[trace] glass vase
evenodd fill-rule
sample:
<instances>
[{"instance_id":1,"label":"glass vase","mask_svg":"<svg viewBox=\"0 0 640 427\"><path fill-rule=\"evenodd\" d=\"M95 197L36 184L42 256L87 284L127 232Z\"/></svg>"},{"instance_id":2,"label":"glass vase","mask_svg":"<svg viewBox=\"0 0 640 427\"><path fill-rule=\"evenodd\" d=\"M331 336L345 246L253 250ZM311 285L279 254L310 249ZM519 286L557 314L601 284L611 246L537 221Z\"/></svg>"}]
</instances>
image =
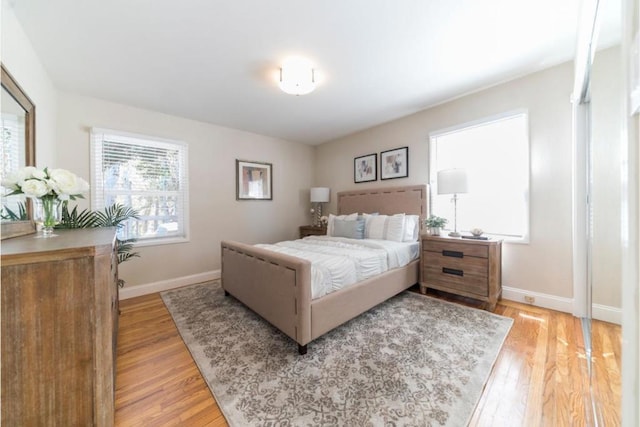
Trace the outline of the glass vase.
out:
<instances>
[{"instance_id":1,"label":"glass vase","mask_svg":"<svg viewBox=\"0 0 640 427\"><path fill-rule=\"evenodd\" d=\"M54 228L61 220L61 201L56 197L44 197L35 200L34 217L35 222L39 225L41 232L41 237L50 237L54 236L53 232Z\"/></svg>"}]
</instances>

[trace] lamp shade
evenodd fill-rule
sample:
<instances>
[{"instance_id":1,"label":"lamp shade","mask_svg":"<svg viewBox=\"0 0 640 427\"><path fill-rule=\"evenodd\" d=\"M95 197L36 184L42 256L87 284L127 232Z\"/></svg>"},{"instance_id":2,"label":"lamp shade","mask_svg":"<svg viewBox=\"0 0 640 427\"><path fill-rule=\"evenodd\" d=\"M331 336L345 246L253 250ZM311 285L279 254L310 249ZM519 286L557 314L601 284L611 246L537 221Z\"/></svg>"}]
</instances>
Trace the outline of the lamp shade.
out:
<instances>
[{"instance_id":1,"label":"lamp shade","mask_svg":"<svg viewBox=\"0 0 640 427\"><path fill-rule=\"evenodd\" d=\"M330 189L323 187L314 187L316 188L311 188L310 193L310 201L313 203L324 203L330 201Z\"/></svg>"},{"instance_id":2,"label":"lamp shade","mask_svg":"<svg viewBox=\"0 0 640 427\"><path fill-rule=\"evenodd\" d=\"M438 171L437 176L437 190L438 194L451 194L468 193L467 171L464 169L453 168L455 169L447 169Z\"/></svg>"}]
</instances>

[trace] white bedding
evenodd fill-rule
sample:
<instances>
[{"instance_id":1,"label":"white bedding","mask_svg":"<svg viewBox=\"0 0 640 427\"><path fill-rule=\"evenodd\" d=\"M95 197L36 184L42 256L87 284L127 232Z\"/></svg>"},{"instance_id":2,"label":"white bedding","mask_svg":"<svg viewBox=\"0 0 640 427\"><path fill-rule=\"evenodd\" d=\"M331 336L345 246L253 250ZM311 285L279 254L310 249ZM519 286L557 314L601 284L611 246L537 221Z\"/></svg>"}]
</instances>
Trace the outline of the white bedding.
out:
<instances>
[{"instance_id":1,"label":"white bedding","mask_svg":"<svg viewBox=\"0 0 640 427\"><path fill-rule=\"evenodd\" d=\"M311 273L312 299L320 297L391 269L404 266L419 256L419 242L398 242L386 240L368 239L351 239L339 237L317 236L310 236L300 240L279 242L275 244L258 244L257 247L305 259L311 261Z\"/></svg>"}]
</instances>

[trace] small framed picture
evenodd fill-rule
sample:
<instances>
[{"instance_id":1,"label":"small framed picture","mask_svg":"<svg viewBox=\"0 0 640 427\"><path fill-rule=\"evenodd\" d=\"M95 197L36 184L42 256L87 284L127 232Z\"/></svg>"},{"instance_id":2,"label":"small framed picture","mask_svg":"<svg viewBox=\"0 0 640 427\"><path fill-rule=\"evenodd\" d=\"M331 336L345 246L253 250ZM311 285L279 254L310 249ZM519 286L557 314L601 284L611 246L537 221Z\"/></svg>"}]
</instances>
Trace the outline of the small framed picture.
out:
<instances>
[{"instance_id":1,"label":"small framed picture","mask_svg":"<svg viewBox=\"0 0 640 427\"><path fill-rule=\"evenodd\" d=\"M268 163L240 160L236 159L236 200L272 200L272 164Z\"/></svg>"},{"instance_id":2,"label":"small framed picture","mask_svg":"<svg viewBox=\"0 0 640 427\"><path fill-rule=\"evenodd\" d=\"M381 180L400 178L408 177L408 147L404 147L381 152L380 164L381 172Z\"/></svg>"},{"instance_id":3,"label":"small framed picture","mask_svg":"<svg viewBox=\"0 0 640 427\"><path fill-rule=\"evenodd\" d=\"M354 158L354 182L357 183L373 181L377 181L377 153L371 154Z\"/></svg>"}]
</instances>

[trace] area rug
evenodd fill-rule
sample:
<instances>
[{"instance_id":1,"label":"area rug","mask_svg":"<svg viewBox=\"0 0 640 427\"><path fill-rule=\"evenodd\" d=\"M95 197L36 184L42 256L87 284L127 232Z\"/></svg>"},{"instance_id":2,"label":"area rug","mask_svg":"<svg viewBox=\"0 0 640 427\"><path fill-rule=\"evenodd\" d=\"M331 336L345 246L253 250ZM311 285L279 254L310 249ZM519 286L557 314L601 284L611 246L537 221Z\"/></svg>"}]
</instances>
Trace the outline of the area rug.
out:
<instances>
[{"instance_id":1,"label":"area rug","mask_svg":"<svg viewBox=\"0 0 640 427\"><path fill-rule=\"evenodd\" d=\"M182 336L230 426L467 426L512 323L512 319L409 292L404 292L310 343L306 356L298 355L297 344L232 297L225 297L219 283L211 282L164 292L162 297Z\"/></svg>"}]
</instances>

